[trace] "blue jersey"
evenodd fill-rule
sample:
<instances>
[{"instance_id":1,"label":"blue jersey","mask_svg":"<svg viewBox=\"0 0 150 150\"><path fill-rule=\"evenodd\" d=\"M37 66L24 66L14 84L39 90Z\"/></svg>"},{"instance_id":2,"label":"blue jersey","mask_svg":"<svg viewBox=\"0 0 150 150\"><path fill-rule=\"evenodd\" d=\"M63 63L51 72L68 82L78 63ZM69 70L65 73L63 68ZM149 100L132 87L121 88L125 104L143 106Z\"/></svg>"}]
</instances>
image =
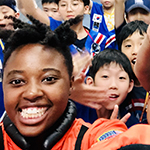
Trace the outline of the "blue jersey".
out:
<instances>
[{"instance_id":1,"label":"blue jersey","mask_svg":"<svg viewBox=\"0 0 150 150\"><path fill-rule=\"evenodd\" d=\"M58 21L56 20L51 17L49 17L50 23L50 28L53 32L62 22L63 21Z\"/></svg>"},{"instance_id":2,"label":"blue jersey","mask_svg":"<svg viewBox=\"0 0 150 150\"><path fill-rule=\"evenodd\" d=\"M135 124L136 124L140 123L139 119L140 119L142 112L145 101L146 95L146 90L142 87L136 87L134 86L133 90L129 93L127 97L124 101L119 107L120 109L119 108L119 113L121 118L126 114L129 112L131 113L131 116L126 123L126 124L128 128ZM146 114L147 114L145 111L141 122L142 123L147 123L147 118Z\"/></svg>"},{"instance_id":3,"label":"blue jersey","mask_svg":"<svg viewBox=\"0 0 150 150\"><path fill-rule=\"evenodd\" d=\"M2 83L2 70L3 58L3 54L4 44L0 38L0 117L1 117L5 109L4 108L3 96Z\"/></svg>"},{"instance_id":4,"label":"blue jersey","mask_svg":"<svg viewBox=\"0 0 150 150\"><path fill-rule=\"evenodd\" d=\"M108 29L105 21L103 9L102 4L101 4L94 2L93 1L93 5L91 10L90 19L90 29L95 30L93 31L99 32L106 36L107 37L107 41L105 47L106 48L114 48L118 49L116 42L115 33L115 29L114 29L110 31Z\"/></svg>"}]
</instances>

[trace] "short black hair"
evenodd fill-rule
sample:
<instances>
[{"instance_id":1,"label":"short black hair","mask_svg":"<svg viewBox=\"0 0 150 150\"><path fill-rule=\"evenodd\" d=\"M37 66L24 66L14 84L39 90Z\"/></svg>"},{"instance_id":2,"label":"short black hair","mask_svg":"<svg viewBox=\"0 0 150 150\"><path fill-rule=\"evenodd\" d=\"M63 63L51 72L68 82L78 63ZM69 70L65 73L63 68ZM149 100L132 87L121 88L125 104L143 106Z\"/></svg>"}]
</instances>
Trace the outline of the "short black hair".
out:
<instances>
[{"instance_id":1,"label":"short black hair","mask_svg":"<svg viewBox=\"0 0 150 150\"><path fill-rule=\"evenodd\" d=\"M147 32L148 24L144 23L146 22L136 20L134 21L133 21L129 23L126 24L121 30L118 36L118 49L121 50L121 47L124 40L130 36L135 32L137 31L141 34L139 35L144 35L142 34Z\"/></svg>"},{"instance_id":2,"label":"short black hair","mask_svg":"<svg viewBox=\"0 0 150 150\"><path fill-rule=\"evenodd\" d=\"M125 54L118 50L114 49L106 49L102 51L95 55L92 61L92 64L89 70L89 77L90 75L93 79L94 81L95 77L96 74L100 68L106 65L110 65L111 63L115 63L119 65L120 65L120 67L124 69L127 74L128 74L130 81L133 79L134 81L134 74L129 60Z\"/></svg>"},{"instance_id":3,"label":"short black hair","mask_svg":"<svg viewBox=\"0 0 150 150\"><path fill-rule=\"evenodd\" d=\"M50 30L49 26L46 25L35 19L31 16L27 17L31 20L32 24L25 23L20 20L15 18L16 17L9 16L8 19L12 19L14 22L14 26L18 28L16 31L6 30L0 30L0 38L2 38L5 42L4 57L3 70L7 64L7 61L13 52L14 51L18 48L25 45L30 44L34 44L38 43L47 47L53 48L61 54L63 55L68 72L70 78L72 75L73 68L72 57L70 52L69 45L70 45L76 41L77 37L76 33L72 30L70 29L70 25L76 24L77 23L81 20L79 16L74 19L69 19L71 20L66 21L53 31Z\"/></svg>"},{"instance_id":4,"label":"short black hair","mask_svg":"<svg viewBox=\"0 0 150 150\"><path fill-rule=\"evenodd\" d=\"M42 0L41 3L42 1L42 5L46 3L56 3L57 5L56 0Z\"/></svg>"}]
</instances>

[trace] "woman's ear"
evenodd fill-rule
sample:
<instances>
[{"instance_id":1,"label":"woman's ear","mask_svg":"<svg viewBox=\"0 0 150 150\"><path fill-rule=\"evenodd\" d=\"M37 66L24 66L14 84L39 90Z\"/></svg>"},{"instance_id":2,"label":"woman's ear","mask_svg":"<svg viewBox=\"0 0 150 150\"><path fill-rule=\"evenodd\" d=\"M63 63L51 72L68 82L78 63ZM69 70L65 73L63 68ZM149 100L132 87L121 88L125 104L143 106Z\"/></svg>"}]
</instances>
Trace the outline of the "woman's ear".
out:
<instances>
[{"instance_id":1,"label":"woman's ear","mask_svg":"<svg viewBox=\"0 0 150 150\"><path fill-rule=\"evenodd\" d=\"M86 84L89 85L94 85L94 82L92 77L90 76L89 75L86 79Z\"/></svg>"},{"instance_id":2,"label":"woman's ear","mask_svg":"<svg viewBox=\"0 0 150 150\"><path fill-rule=\"evenodd\" d=\"M85 6L84 7L84 14L89 14L89 6L87 5Z\"/></svg>"}]
</instances>

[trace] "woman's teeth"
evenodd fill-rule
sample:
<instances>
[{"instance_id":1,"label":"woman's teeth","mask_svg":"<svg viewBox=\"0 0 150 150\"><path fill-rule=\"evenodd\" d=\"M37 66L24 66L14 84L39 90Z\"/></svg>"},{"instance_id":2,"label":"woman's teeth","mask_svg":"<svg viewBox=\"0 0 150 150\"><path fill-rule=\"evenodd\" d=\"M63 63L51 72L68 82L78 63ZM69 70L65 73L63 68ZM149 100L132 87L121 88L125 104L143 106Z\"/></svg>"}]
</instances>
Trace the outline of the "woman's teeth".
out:
<instances>
[{"instance_id":1,"label":"woman's teeth","mask_svg":"<svg viewBox=\"0 0 150 150\"><path fill-rule=\"evenodd\" d=\"M30 118L30 119L35 118L41 117L45 112L46 110L46 108L42 108L44 107L40 108L28 108L22 109L22 111L20 113L22 117L27 119Z\"/></svg>"}]
</instances>

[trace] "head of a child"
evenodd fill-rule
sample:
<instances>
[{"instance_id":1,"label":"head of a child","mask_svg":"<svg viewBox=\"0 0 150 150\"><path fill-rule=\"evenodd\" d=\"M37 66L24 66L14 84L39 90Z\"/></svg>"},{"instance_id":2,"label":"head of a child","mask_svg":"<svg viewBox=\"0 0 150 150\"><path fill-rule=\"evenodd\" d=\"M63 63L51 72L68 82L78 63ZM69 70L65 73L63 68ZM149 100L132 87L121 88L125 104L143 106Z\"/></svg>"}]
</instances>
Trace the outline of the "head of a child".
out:
<instances>
[{"instance_id":1,"label":"head of a child","mask_svg":"<svg viewBox=\"0 0 150 150\"><path fill-rule=\"evenodd\" d=\"M132 90L134 82L133 81L133 73L132 68L130 62L126 56L126 55L119 51L114 49L107 49L94 56L91 67L90 66L89 72L89 76L88 76L86 81L88 85L91 85L96 86L100 88L104 88L107 90L108 100L105 102L103 104L104 107L109 110L113 110L115 104L120 105L125 99L128 93Z\"/></svg>"},{"instance_id":2,"label":"head of a child","mask_svg":"<svg viewBox=\"0 0 150 150\"><path fill-rule=\"evenodd\" d=\"M108 10L114 7L115 1L116 0L100 0L101 4L103 5L104 9Z\"/></svg>"},{"instance_id":3,"label":"head of a child","mask_svg":"<svg viewBox=\"0 0 150 150\"><path fill-rule=\"evenodd\" d=\"M61 15L63 20L67 20L73 18L77 17L75 16L87 14L89 13L89 8L90 0L56 0L56 1L58 5L59 11Z\"/></svg>"},{"instance_id":4,"label":"head of a child","mask_svg":"<svg viewBox=\"0 0 150 150\"><path fill-rule=\"evenodd\" d=\"M54 124L63 113L67 105L70 92L70 88L72 83L72 72L73 68L72 59L68 45L72 44L76 39L76 33L69 28L69 22L63 24L57 29L54 32L49 29L49 27L30 17L30 19L35 25L31 25L23 23L18 20L14 23L21 29L16 30L11 33L10 37L5 44L5 51L3 69L3 84L4 98L5 108L8 115L11 120L15 125L21 134L28 137L34 137L38 135L43 132ZM1 31L0 34L5 34L6 31Z\"/></svg>"},{"instance_id":5,"label":"head of a child","mask_svg":"<svg viewBox=\"0 0 150 150\"><path fill-rule=\"evenodd\" d=\"M16 8L16 4L15 0L0 0L0 29L14 30L12 29L14 29L12 23L13 22L9 19L5 19L5 16L10 16L10 15L14 17L19 18L19 13L18 13Z\"/></svg>"},{"instance_id":6,"label":"head of a child","mask_svg":"<svg viewBox=\"0 0 150 150\"><path fill-rule=\"evenodd\" d=\"M132 21L139 20L143 21L148 24L150 24L150 0L126 0L125 4L125 8L126 18L128 23Z\"/></svg>"},{"instance_id":7,"label":"head of a child","mask_svg":"<svg viewBox=\"0 0 150 150\"><path fill-rule=\"evenodd\" d=\"M146 33L148 26L145 22L141 21L136 21L138 20L134 21L133 21L129 23L124 26L119 34L118 42L118 46L119 50L120 50L127 56L130 61L133 71L134 73L134 66L136 62L137 55L140 48L143 43L144 39L146 35Z\"/></svg>"},{"instance_id":8,"label":"head of a child","mask_svg":"<svg viewBox=\"0 0 150 150\"><path fill-rule=\"evenodd\" d=\"M62 19L62 18L58 10L58 6L56 2L54 1L56 0L42 0L42 5L43 9L49 17L51 17L56 20L61 21Z\"/></svg>"}]
</instances>

